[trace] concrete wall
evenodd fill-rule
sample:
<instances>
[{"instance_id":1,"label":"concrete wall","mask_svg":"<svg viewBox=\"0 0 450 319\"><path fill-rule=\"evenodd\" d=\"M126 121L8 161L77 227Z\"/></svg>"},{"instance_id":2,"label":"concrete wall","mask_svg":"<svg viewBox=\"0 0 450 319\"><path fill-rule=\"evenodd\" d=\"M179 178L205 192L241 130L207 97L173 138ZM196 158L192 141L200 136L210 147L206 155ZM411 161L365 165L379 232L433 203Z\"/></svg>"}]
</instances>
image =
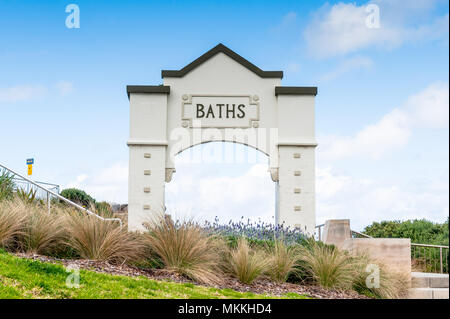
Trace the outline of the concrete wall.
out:
<instances>
[{"instance_id":1,"label":"concrete wall","mask_svg":"<svg viewBox=\"0 0 450 319\"><path fill-rule=\"evenodd\" d=\"M396 238L352 238L347 240L343 243L342 248L353 253L366 253L373 258L385 263L389 268L400 272L409 275L411 274L411 243L410 239Z\"/></svg>"},{"instance_id":2,"label":"concrete wall","mask_svg":"<svg viewBox=\"0 0 450 319\"><path fill-rule=\"evenodd\" d=\"M384 263L390 268L408 275L409 276L411 272L411 243L410 239L387 238L352 238L350 224L350 220L346 219L340 220L328 220L325 224L322 235L322 241L327 244L332 244L339 248L355 254L367 254L371 257Z\"/></svg>"}]
</instances>

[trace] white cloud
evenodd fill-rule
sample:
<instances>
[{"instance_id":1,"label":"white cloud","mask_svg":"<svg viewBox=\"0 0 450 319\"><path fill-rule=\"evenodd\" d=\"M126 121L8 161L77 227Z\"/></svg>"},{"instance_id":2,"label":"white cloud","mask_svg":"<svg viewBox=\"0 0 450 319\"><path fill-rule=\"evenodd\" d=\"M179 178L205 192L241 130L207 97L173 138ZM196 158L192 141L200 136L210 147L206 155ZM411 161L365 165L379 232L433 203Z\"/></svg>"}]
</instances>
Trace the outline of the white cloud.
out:
<instances>
[{"instance_id":1,"label":"white cloud","mask_svg":"<svg viewBox=\"0 0 450 319\"><path fill-rule=\"evenodd\" d=\"M37 99L42 97L47 94L47 88L37 85L20 85L4 88L0 88L0 102L17 102Z\"/></svg>"},{"instance_id":2,"label":"white cloud","mask_svg":"<svg viewBox=\"0 0 450 319\"><path fill-rule=\"evenodd\" d=\"M85 174L81 174L62 188L73 188L71 187L82 189L92 196L97 200L102 201L104 200L109 202L122 203L126 203L128 200L128 165L124 163L116 163L93 175Z\"/></svg>"},{"instance_id":3,"label":"white cloud","mask_svg":"<svg viewBox=\"0 0 450 319\"><path fill-rule=\"evenodd\" d=\"M359 56L358 56L343 60L337 67L337 68L323 76L323 80L326 81L332 80L344 74L354 70L363 69L369 69L373 67L373 62L370 58Z\"/></svg>"},{"instance_id":4,"label":"white cloud","mask_svg":"<svg viewBox=\"0 0 450 319\"><path fill-rule=\"evenodd\" d=\"M221 222L227 222L231 219L237 220L244 216L253 220L259 219L269 222L273 222L275 207L275 192L274 185L268 172L268 166L263 164L256 164L252 166L242 175L232 177L228 176L233 172L233 166L221 167L207 173L200 173L205 169L203 164L177 164L177 171L172 181L166 185L166 204L170 213L180 218L187 217L199 220L213 220L217 215Z\"/></svg>"},{"instance_id":5,"label":"white cloud","mask_svg":"<svg viewBox=\"0 0 450 319\"><path fill-rule=\"evenodd\" d=\"M449 104L449 91L447 83L434 83L421 92L410 97L401 108L396 108L387 114L380 120L374 124L369 125L365 127L353 136L348 137L336 136L327 136L320 140L321 144L320 149L321 155L326 159L332 159L343 158L353 156L366 156L377 159L388 152L394 150L407 144L414 128L417 127L440 128L448 128Z\"/></svg>"},{"instance_id":6,"label":"white cloud","mask_svg":"<svg viewBox=\"0 0 450 319\"><path fill-rule=\"evenodd\" d=\"M439 82L431 85L423 91L410 97L406 103L405 110L411 114L411 118L412 124L420 127L443 128L448 128L449 124L449 92L448 83L443 83Z\"/></svg>"},{"instance_id":7,"label":"white cloud","mask_svg":"<svg viewBox=\"0 0 450 319\"><path fill-rule=\"evenodd\" d=\"M59 92L60 95L64 96L69 94L74 91L74 86L72 82L66 81L58 81L55 86Z\"/></svg>"},{"instance_id":8,"label":"white cloud","mask_svg":"<svg viewBox=\"0 0 450 319\"><path fill-rule=\"evenodd\" d=\"M40 85L30 85L18 85L4 88L0 88L0 102L9 102L7 103L35 100L42 98L48 95L49 89L48 87ZM72 83L68 81L58 81L54 86L54 87L60 95L64 96L71 93L75 89Z\"/></svg>"},{"instance_id":9,"label":"white cloud","mask_svg":"<svg viewBox=\"0 0 450 319\"><path fill-rule=\"evenodd\" d=\"M339 3L332 6L326 4L316 12L310 24L305 28L304 35L310 54L316 57L329 57L343 55L362 49L370 48L391 49L398 47L407 42L413 42L427 41L446 38L448 33L448 14L430 21L422 22L434 6L433 4L417 1L410 5L410 0L407 5L396 1L373 1L360 6L353 3ZM365 22L369 14L366 10L368 4L376 4L380 10L380 28L369 28ZM416 21L421 22L419 25Z\"/></svg>"},{"instance_id":10,"label":"white cloud","mask_svg":"<svg viewBox=\"0 0 450 319\"><path fill-rule=\"evenodd\" d=\"M319 169L317 171L317 225L329 219L350 219L352 229L360 230L374 221L391 220L421 219L423 218L437 222L443 222L449 213L449 202L448 198L449 186L445 180L423 181L419 190L413 187L381 184L371 180L359 179L336 173L330 168Z\"/></svg>"}]
</instances>

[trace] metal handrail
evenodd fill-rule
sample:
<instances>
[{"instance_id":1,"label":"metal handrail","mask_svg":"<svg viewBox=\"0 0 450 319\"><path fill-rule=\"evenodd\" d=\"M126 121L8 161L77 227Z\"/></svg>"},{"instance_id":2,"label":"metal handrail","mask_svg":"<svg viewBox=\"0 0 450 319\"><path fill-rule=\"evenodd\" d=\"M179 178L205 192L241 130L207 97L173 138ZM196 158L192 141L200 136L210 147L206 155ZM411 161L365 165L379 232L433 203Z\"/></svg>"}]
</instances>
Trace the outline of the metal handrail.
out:
<instances>
[{"instance_id":1,"label":"metal handrail","mask_svg":"<svg viewBox=\"0 0 450 319\"><path fill-rule=\"evenodd\" d=\"M435 245L425 244L411 243L411 246L428 247L436 248L440 248L449 249L449 246L441 245Z\"/></svg>"},{"instance_id":2,"label":"metal handrail","mask_svg":"<svg viewBox=\"0 0 450 319\"><path fill-rule=\"evenodd\" d=\"M367 238L373 238L373 237L366 234L361 233L353 230L351 230L351 233Z\"/></svg>"},{"instance_id":3,"label":"metal handrail","mask_svg":"<svg viewBox=\"0 0 450 319\"><path fill-rule=\"evenodd\" d=\"M59 185L51 183L45 182L36 181L34 182L42 185L53 186L53 188L59 188ZM25 180L21 177L19 178L13 177L13 180L20 181L27 181Z\"/></svg>"},{"instance_id":4,"label":"metal handrail","mask_svg":"<svg viewBox=\"0 0 450 319\"><path fill-rule=\"evenodd\" d=\"M19 174L13 170L1 164L0 163L0 167L18 176L24 180L41 189L47 192L47 202L49 212L50 210L50 205L49 194L56 197L61 200L74 207L84 212L101 220L106 221L115 221L119 222L121 228L123 226L122 224L122 220L119 218L105 218L83 207L52 191L23 176Z\"/></svg>"},{"instance_id":5,"label":"metal handrail","mask_svg":"<svg viewBox=\"0 0 450 319\"><path fill-rule=\"evenodd\" d=\"M321 241L321 236L322 238L321 233L321 229L324 225L325 227L325 224L319 224L321 225L317 225L314 227L318 229L318 241Z\"/></svg>"},{"instance_id":6,"label":"metal handrail","mask_svg":"<svg viewBox=\"0 0 450 319\"><path fill-rule=\"evenodd\" d=\"M411 243L411 248L414 247L423 247L423 250L425 262L425 266L427 266L429 260L431 265L433 265L433 255L431 251L430 250L428 254L427 255L426 248L434 248L439 249L439 263L440 273L444 273L444 265L443 250L447 248L447 255L446 270L448 273L448 254L449 246L441 245L423 244ZM420 256L420 249L416 250L411 249L411 252L414 253L418 252ZM430 258L428 261L428 256Z\"/></svg>"}]
</instances>

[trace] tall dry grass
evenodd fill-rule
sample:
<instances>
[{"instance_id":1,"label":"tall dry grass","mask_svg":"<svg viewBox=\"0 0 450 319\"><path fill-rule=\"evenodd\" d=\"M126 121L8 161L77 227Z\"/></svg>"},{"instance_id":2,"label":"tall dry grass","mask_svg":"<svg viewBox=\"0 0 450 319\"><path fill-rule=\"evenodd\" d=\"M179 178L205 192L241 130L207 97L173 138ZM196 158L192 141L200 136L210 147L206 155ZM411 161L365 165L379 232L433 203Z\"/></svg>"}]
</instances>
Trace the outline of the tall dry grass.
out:
<instances>
[{"instance_id":1,"label":"tall dry grass","mask_svg":"<svg viewBox=\"0 0 450 319\"><path fill-rule=\"evenodd\" d=\"M201 283L210 284L218 284L223 280L220 269L220 252L223 246L222 242L215 237L210 236L196 223L187 221L176 224L170 217L166 216L145 224L148 231L145 236L147 243L152 251L160 258L166 269L171 270Z\"/></svg>"},{"instance_id":2,"label":"tall dry grass","mask_svg":"<svg viewBox=\"0 0 450 319\"><path fill-rule=\"evenodd\" d=\"M305 280L311 280L315 283L325 288L332 288L348 290L352 288L353 281L358 272L353 262L353 258L346 253L332 246L325 245L314 241L309 241L306 245L299 248L299 265Z\"/></svg>"},{"instance_id":3,"label":"tall dry grass","mask_svg":"<svg viewBox=\"0 0 450 319\"><path fill-rule=\"evenodd\" d=\"M63 212L59 210L50 212L45 208L39 205L25 204L24 207L23 216L25 216L23 231L18 237L19 246L21 250L29 253L44 254L51 254L65 246L67 237L64 225L65 220Z\"/></svg>"},{"instance_id":4,"label":"tall dry grass","mask_svg":"<svg viewBox=\"0 0 450 319\"><path fill-rule=\"evenodd\" d=\"M118 263L132 262L140 260L143 256L145 248L143 241L137 236L127 231L127 226L125 225L121 228L117 222L111 221L104 221L89 215L72 214L66 217L66 229L68 236L68 245L78 253L80 258Z\"/></svg>"},{"instance_id":5,"label":"tall dry grass","mask_svg":"<svg viewBox=\"0 0 450 319\"><path fill-rule=\"evenodd\" d=\"M228 257L226 261L225 268L232 275L237 278L241 283L249 284L264 274L264 272L268 270L269 262L267 254L262 249L252 249L246 239L242 237L238 240L237 247L233 249L230 249Z\"/></svg>"},{"instance_id":6,"label":"tall dry grass","mask_svg":"<svg viewBox=\"0 0 450 319\"><path fill-rule=\"evenodd\" d=\"M354 257L354 264L357 271L357 276L355 276L353 283L353 289L360 293L377 298L386 299L397 299L406 298L410 284L409 274L394 270L387 267L385 262L381 260L377 260L370 257L366 254L360 254ZM374 287L375 281L370 281L371 284L370 289L367 284L368 276L371 274L375 275L378 284ZM374 271L375 268L379 271Z\"/></svg>"},{"instance_id":7,"label":"tall dry grass","mask_svg":"<svg viewBox=\"0 0 450 319\"><path fill-rule=\"evenodd\" d=\"M296 266L298 258L298 246L288 246L281 240L275 239L273 247L268 249L268 268L267 273L272 280L276 282L286 282L289 276L298 272Z\"/></svg>"},{"instance_id":8,"label":"tall dry grass","mask_svg":"<svg viewBox=\"0 0 450 319\"><path fill-rule=\"evenodd\" d=\"M2 200L0 203L0 247L9 248L17 245L17 240L19 235L23 234L26 217L26 210L25 205L23 202L16 200Z\"/></svg>"}]
</instances>

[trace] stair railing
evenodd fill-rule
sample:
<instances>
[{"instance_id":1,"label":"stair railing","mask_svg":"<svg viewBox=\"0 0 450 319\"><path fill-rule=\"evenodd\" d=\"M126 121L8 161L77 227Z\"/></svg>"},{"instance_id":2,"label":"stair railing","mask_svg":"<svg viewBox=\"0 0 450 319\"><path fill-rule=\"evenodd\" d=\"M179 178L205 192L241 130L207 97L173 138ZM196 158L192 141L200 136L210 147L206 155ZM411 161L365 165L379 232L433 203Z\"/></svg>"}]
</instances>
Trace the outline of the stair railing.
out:
<instances>
[{"instance_id":1,"label":"stair railing","mask_svg":"<svg viewBox=\"0 0 450 319\"><path fill-rule=\"evenodd\" d=\"M46 192L47 196L47 206L49 213L51 208L51 196L53 196L75 208L80 210L87 214L99 219L103 221L114 221L119 223L121 228L123 226L121 218L105 218L85 208L80 205L73 202L62 196L57 193L50 190L40 185L32 180L25 177L11 169L1 164L0 163L0 167L26 181L32 185Z\"/></svg>"}]
</instances>

